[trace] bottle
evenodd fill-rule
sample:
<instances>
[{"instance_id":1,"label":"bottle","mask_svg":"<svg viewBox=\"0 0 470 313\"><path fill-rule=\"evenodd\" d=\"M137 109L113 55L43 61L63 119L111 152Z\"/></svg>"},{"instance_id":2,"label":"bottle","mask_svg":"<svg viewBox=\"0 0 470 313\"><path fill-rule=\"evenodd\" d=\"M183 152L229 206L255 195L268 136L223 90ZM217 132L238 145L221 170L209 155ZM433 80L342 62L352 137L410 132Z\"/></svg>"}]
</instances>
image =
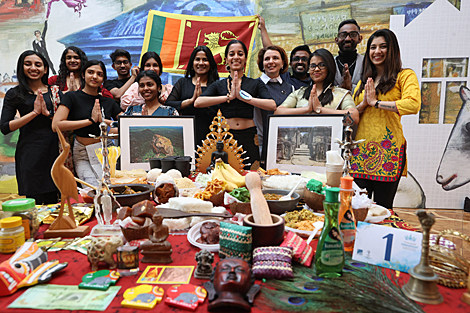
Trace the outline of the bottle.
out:
<instances>
[{"instance_id":1,"label":"bottle","mask_svg":"<svg viewBox=\"0 0 470 313\"><path fill-rule=\"evenodd\" d=\"M22 218L18 216L12 216L0 220L0 253L14 253L20 247L25 243L25 235L24 228L22 225Z\"/></svg>"},{"instance_id":2,"label":"bottle","mask_svg":"<svg viewBox=\"0 0 470 313\"><path fill-rule=\"evenodd\" d=\"M353 178L349 176L341 177L340 202L341 202L339 214L339 228L342 233L344 248L345 252L352 252L354 248L355 239L356 235L356 224L354 215L352 209L351 201L355 191L352 188Z\"/></svg>"},{"instance_id":3,"label":"bottle","mask_svg":"<svg viewBox=\"0 0 470 313\"><path fill-rule=\"evenodd\" d=\"M325 200L323 204L325 212L325 223L320 236L315 257L315 263L317 276L322 277L338 277L342 275L345 259L343 243L341 233L338 226L338 217L340 205L338 198L338 194L340 190L338 187L334 187L325 189Z\"/></svg>"}]
</instances>

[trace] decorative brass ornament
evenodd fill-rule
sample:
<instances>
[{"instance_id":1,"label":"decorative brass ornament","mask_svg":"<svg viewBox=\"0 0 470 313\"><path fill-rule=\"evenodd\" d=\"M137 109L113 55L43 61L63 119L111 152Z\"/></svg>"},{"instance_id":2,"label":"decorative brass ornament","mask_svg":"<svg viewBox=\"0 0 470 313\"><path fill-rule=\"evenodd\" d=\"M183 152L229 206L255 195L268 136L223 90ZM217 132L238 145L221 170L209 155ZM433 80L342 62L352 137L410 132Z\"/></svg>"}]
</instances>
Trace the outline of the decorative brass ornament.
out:
<instances>
[{"instance_id":1,"label":"decorative brass ornament","mask_svg":"<svg viewBox=\"0 0 470 313\"><path fill-rule=\"evenodd\" d=\"M439 277L434 272L430 265L429 250L429 240L430 230L435 221L434 214L427 214L425 210L418 210L416 213L422 226L423 232L422 246L420 263L412 269L409 270L410 280L402 288L402 290L407 297L418 302L430 304L438 304L443 302L443 298L438 289L437 284Z\"/></svg>"},{"instance_id":2,"label":"decorative brass ornament","mask_svg":"<svg viewBox=\"0 0 470 313\"><path fill-rule=\"evenodd\" d=\"M218 141L222 141L224 143L224 147L223 151L227 152L228 156L228 163L239 172L242 173L245 166L244 161L246 159L241 156L246 153L241 146L238 146L238 142L233 137L232 133L228 132L230 128L225 118L219 109L217 114L209 127L210 131L202 142L203 143L202 147L198 145L196 152L198 156L196 158L196 170L204 173L211 162L211 156L212 152L216 151L216 145Z\"/></svg>"},{"instance_id":3,"label":"decorative brass ornament","mask_svg":"<svg viewBox=\"0 0 470 313\"><path fill-rule=\"evenodd\" d=\"M458 237L470 244L470 238L466 235L454 230L448 229L438 234L436 240L436 244L430 247L430 265L439 277L438 283L447 287L454 288L463 288L467 287L468 276L470 264L463 256L445 247L439 245L439 241L442 236L447 235Z\"/></svg>"}]
</instances>

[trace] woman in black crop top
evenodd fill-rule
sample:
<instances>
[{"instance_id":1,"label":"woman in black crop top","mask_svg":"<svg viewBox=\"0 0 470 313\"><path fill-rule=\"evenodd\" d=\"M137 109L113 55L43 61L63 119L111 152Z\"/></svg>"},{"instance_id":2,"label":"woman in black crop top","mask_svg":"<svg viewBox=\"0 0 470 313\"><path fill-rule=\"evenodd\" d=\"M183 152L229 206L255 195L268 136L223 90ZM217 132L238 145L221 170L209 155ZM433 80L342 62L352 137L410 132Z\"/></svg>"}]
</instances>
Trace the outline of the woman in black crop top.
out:
<instances>
[{"instance_id":1,"label":"woman in black crop top","mask_svg":"<svg viewBox=\"0 0 470 313\"><path fill-rule=\"evenodd\" d=\"M216 82L209 86L196 101L194 107L199 108L208 107L216 105L220 105L221 112L230 127L230 131L238 142L238 145L243 145L243 149L249 158L245 162L245 164L250 163L253 169L258 168L260 159L256 128L253 119L253 109L256 107L271 111L276 111L276 105L264 83L262 81L249 78L243 75L246 64L247 49L244 43L238 40L232 40L226 47L225 53L226 63L230 71L230 77ZM251 96L243 97L247 93Z\"/></svg>"},{"instance_id":2,"label":"woman in black crop top","mask_svg":"<svg viewBox=\"0 0 470 313\"><path fill-rule=\"evenodd\" d=\"M194 49L190 57L186 71L185 76L177 81L173 88L171 93L167 99L166 104L175 108L179 111L181 115L195 115L196 135L195 150L201 143L209 132L209 127L213 119L217 112L216 107L204 108L194 108L194 101L206 90L209 85L219 80L219 76L217 70L217 65L210 49L202 45Z\"/></svg>"},{"instance_id":3,"label":"woman in black crop top","mask_svg":"<svg viewBox=\"0 0 470 313\"><path fill-rule=\"evenodd\" d=\"M101 147L100 140L90 137L91 134L99 137L100 133L99 125L103 120L107 125L111 127L112 119L117 120L117 116L121 113L119 106L113 99L104 97L99 94L101 85L106 79L106 69L102 61L92 60L87 62L81 74L82 78L82 90L67 93L63 97L60 105L54 117L52 124L53 129L58 126L62 131L73 130L76 136L73 148L73 160L77 176L81 179L93 185L97 186L97 179L101 179L101 164L91 161L87 153L87 146L96 144L96 149ZM111 128L111 132L117 132L117 128ZM88 150L94 152L94 148L90 147ZM104 115L103 117L101 111L104 108Z\"/></svg>"},{"instance_id":4,"label":"woman in black crop top","mask_svg":"<svg viewBox=\"0 0 470 313\"><path fill-rule=\"evenodd\" d=\"M28 198L34 198L37 204L50 204L58 202L58 191L51 177L50 171L55 160L59 154L58 145L58 136L51 130L51 119L53 111L52 91L47 84L47 79L49 72L48 64L43 55L28 49L20 55L17 65L18 86L8 90L5 96L0 120L1 132L6 135L18 129L20 133L16 147L15 156L15 169L19 195L24 195ZM17 110L21 117L15 118ZM57 91L56 95L62 96L61 92Z\"/></svg>"}]
</instances>

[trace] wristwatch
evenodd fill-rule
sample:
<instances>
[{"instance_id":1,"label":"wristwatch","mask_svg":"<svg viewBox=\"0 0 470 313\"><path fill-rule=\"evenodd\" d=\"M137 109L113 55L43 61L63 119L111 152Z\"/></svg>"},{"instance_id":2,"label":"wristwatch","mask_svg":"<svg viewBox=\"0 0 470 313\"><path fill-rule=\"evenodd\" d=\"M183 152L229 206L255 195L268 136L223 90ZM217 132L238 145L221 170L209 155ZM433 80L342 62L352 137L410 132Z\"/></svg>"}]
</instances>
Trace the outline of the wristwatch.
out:
<instances>
[{"instance_id":1,"label":"wristwatch","mask_svg":"<svg viewBox=\"0 0 470 313\"><path fill-rule=\"evenodd\" d=\"M381 101L382 100L377 100L375 104L375 108L378 108L379 104Z\"/></svg>"}]
</instances>

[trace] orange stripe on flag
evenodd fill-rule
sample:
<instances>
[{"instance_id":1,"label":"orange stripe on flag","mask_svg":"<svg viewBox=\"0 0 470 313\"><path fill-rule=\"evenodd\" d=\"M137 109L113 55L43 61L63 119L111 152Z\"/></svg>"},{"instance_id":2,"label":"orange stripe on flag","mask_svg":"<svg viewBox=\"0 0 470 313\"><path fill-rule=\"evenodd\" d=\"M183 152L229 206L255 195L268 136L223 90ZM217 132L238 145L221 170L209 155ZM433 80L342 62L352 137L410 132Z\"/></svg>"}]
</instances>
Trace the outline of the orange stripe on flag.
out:
<instances>
[{"instance_id":1,"label":"orange stripe on flag","mask_svg":"<svg viewBox=\"0 0 470 313\"><path fill-rule=\"evenodd\" d=\"M162 60L163 68L170 69L174 67L174 58L176 51L178 43L181 23L181 20L177 19L166 18L165 28L164 32L163 39L160 56Z\"/></svg>"}]
</instances>

